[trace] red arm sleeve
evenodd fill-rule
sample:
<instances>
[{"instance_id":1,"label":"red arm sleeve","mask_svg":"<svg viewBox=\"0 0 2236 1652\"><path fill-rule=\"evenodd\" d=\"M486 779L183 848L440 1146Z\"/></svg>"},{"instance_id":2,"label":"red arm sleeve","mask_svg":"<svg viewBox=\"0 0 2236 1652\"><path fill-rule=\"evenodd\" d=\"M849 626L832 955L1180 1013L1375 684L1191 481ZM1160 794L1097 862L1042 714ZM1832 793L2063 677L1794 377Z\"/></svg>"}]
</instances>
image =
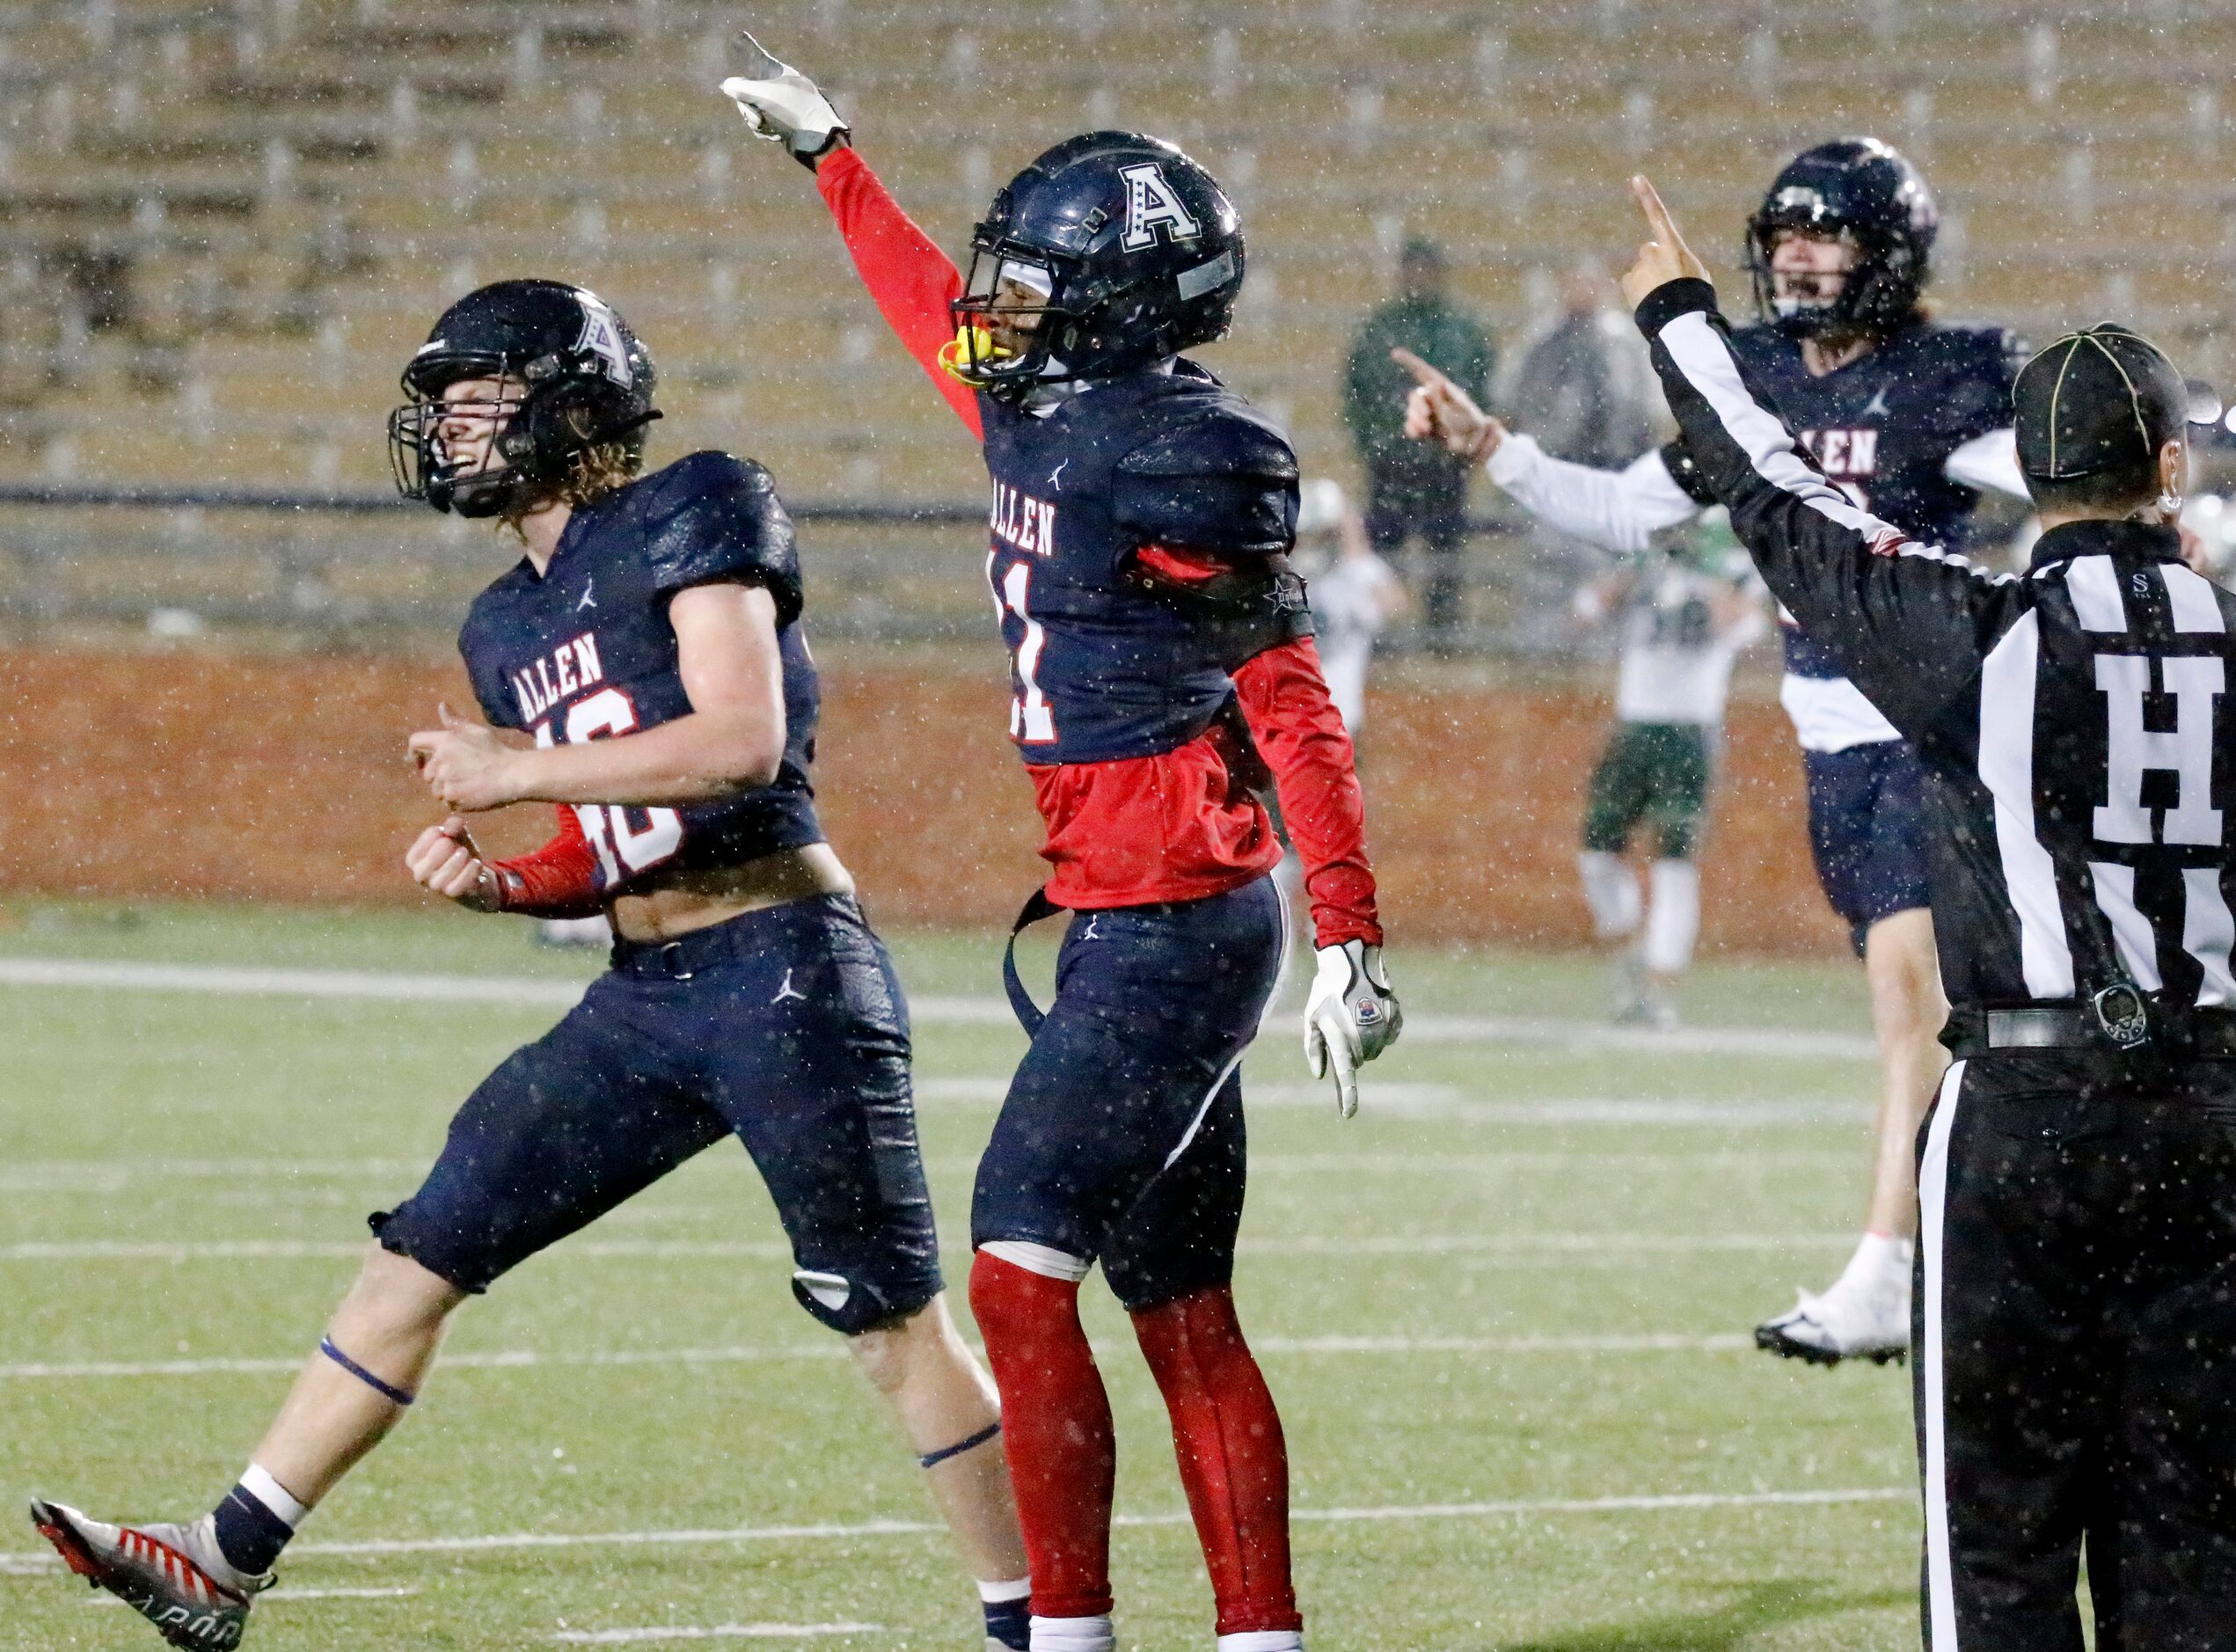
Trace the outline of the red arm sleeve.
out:
<instances>
[{"instance_id":1,"label":"red arm sleeve","mask_svg":"<svg viewBox=\"0 0 2236 1652\"><path fill-rule=\"evenodd\" d=\"M1323 948L1355 939L1377 946L1384 939L1377 911L1376 884L1365 849L1363 796L1355 774L1352 743L1326 691L1314 642L1304 637L1262 651L1232 674L1240 707L1258 749L1273 772L1285 825L1304 869L1304 883L1312 902L1317 944Z\"/></svg>"},{"instance_id":2,"label":"red arm sleeve","mask_svg":"<svg viewBox=\"0 0 2236 1652\"><path fill-rule=\"evenodd\" d=\"M851 257L881 314L975 436L983 439L976 394L941 369L938 354L955 335L948 305L962 292L962 279L954 264L905 213L858 152L849 145L829 154L816 169L817 186L835 219Z\"/></svg>"},{"instance_id":3,"label":"red arm sleeve","mask_svg":"<svg viewBox=\"0 0 2236 1652\"><path fill-rule=\"evenodd\" d=\"M496 877L501 910L542 917L590 917L603 909L597 885L596 852L584 834L579 817L572 806L559 807L559 831L547 844L528 854L491 864Z\"/></svg>"}]
</instances>

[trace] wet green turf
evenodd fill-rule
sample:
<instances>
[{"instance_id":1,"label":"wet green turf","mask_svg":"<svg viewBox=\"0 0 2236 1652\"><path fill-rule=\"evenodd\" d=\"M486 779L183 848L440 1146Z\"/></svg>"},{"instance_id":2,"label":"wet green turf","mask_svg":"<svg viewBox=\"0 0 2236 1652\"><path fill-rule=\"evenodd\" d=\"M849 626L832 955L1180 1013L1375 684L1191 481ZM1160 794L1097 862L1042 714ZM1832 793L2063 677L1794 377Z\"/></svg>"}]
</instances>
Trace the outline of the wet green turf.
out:
<instances>
[{"instance_id":1,"label":"wet green turf","mask_svg":"<svg viewBox=\"0 0 2236 1652\"><path fill-rule=\"evenodd\" d=\"M1752 1322L1837 1268L1860 1206L1872 1069L1858 1060L1421 1041L1394 1051L1348 1126L1305 1087L1285 1014L1248 1066L1254 1178L1238 1292L1290 1430L1301 1580L1315 1652L1708 1652L1915 1646L1916 1526L1905 1378L1897 1370L1803 1371L1738 1346ZM291 1556L251 1629L251 1648L511 1648L573 1644L554 1635L666 1626L875 1623L877 1631L769 1645L975 1648L972 1607L937 1532L845 1530L928 1517L914 1469L828 1336L792 1305L773 1214L740 1153L720 1148L461 1313L453 1355L541 1354L537 1364L460 1364L439 1374L408 1425L320 1510L304 1544L825 1525L822 1536ZM192 1515L223 1492L287 1384L285 1371L147 1372L154 1362L288 1361L308 1349L351 1272L364 1213L407 1194L472 1083L554 1013L530 1007L0 987L0 1482L123 1517ZM0 911L0 954L584 977L593 962L533 950L513 924L454 917L71 904ZM1089 1287L1122 1438L1117 1559L1123 1646L1208 1648L1209 1607L1152 1389L1107 1297ZM961 1240L972 1163L1020 1040L1006 1027L921 1026L924 1134L946 1240ZM1449 1014L1590 1015L1602 985L1589 961L1484 955L1398 961L1412 1007ZM1861 981L1842 966L1708 966L1693 983L1697 1021L1860 1034ZM145 1626L35 1563L28 1524L0 1537L0 1648L151 1648ZM998 992L992 939L899 933L895 950L917 997ZM1589 1505L1698 1493L1739 1501L1641 1507ZM1867 1501L1757 1502L1766 1495L1888 1493ZM91 1362L133 1368L112 1375L26 1371ZM1590 1102L1660 1103L1608 1120ZM629 1364L556 1361L625 1351Z\"/></svg>"}]
</instances>

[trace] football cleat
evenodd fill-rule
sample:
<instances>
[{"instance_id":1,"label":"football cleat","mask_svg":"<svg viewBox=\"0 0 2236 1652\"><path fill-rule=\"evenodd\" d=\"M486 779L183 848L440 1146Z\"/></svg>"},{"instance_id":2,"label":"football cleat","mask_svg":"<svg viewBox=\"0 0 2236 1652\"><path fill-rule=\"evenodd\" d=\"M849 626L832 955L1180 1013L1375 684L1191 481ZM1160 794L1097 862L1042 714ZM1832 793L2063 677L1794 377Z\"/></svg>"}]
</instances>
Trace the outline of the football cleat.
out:
<instances>
[{"instance_id":1,"label":"football cleat","mask_svg":"<svg viewBox=\"0 0 2236 1652\"><path fill-rule=\"evenodd\" d=\"M1814 1363L1831 1365L1848 1359L1867 1359L1877 1365L1906 1359L1911 1341L1911 1297L1907 1273L1872 1284L1852 1281L1845 1275L1822 1296L1799 1291L1796 1307L1756 1327L1756 1345L1767 1351Z\"/></svg>"},{"instance_id":2,"label":"football cleat","mask_svg":"<svg viewBox=\"0 0 2236 1652\"><path fill-rule=\"evenodd\" d=\"M1618 1003L1612 1017L1615 1025L1644 1028L1652 1031L1671 1031L1680 1026L1680 1018L1675 1005L1660 990L1649 984L1642 984L1637 990L1635 996Z\"/></svg>"},{"instance_id":3,"label":"football cleat","mask_svg":"<svg viewBox=\"0 0 2236 1652\"><path fill-rule=\"evenodd\" d=\"M34 1498L29 1506L33 1523L73 1572L124 1601L150 1622L172 1646L188 1648L232 1648L239 1645L254 1596L272 1584L273 1575L243 1576L226 1562L217 1546L210 1516L188 1525L166 1523L142 1526L117 1525L94 1521L68 1506Z\"/></svg>"}]
</instances>

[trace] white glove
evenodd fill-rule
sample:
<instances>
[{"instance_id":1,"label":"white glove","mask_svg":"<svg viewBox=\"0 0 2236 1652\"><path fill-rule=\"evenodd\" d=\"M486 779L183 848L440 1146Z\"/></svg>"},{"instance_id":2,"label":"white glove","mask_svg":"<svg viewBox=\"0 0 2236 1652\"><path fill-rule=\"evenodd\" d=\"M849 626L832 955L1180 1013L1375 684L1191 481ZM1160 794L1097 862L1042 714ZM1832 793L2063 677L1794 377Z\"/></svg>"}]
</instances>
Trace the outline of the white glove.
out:
<instances>
[{"instance_id":1,"label":"white glove","mask_svg":"<svg viewBox=\"0 0 2236 1652\"><path fill-rule=\"evenodd\" d=\"M749 33L742 32L734 48L734 60L744 72L723 80L719 90L734 101L749 128L762 137L784 143L793 157L812 170L815 160L851 135L851 130L825 96L813 82L761 48Z\"/></svg>"},{"instance_id":2,"label":"white glove","mask_svg":"<svg viewBox=\"0 0 2236 1652\"><path fill-rule=\"evenodd\" d=\"M1346 1119L1355 1115L1357 1105L1356 1067L1377 1057L1398 1037L1402 1027L1402 1011L1384 972L1380 947L1355 939L1319 949L1304 1016L1304 1054L1309 1070L1317 1080L1334 1070L1339 1114Z\"/></svg>"}]
</instances>

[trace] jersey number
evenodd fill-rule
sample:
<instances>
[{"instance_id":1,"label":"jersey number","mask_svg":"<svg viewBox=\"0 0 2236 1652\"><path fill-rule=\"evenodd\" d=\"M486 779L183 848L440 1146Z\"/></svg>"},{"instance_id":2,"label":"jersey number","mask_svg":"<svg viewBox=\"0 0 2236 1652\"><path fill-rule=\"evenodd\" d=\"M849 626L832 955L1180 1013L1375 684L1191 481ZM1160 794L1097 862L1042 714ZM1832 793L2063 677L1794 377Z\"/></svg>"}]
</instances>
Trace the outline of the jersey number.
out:
<instances>
[{"instance_id":1,"label":"jersey number","mask_svg":"<svg viewBox=\"0 0 2236 1652\"><path fill-rule=\"evenodd\" d=\"M670 859L680 848L683 834L680 815L670 808L590 804L572 806L597 857L609 889L624 881L624 866L632 876ZM625 734L636 728L638 721L633 704L623 691L609 687L569 706L566 715L565 743L574 744ZM537 745L552 744L552 724L547 719L535 729ZM643 821L641 826L632 822L632 815Z\"/></svg>"},{"instance_id":2,"label":"jersey number","mask_svg":"<svg viewBox=\"0 0 2236 1652\"><path fill-rule=\"evenodd\" d=\"M1010 737L1025 744L1050 744L1058 738L1052 707L1035 677L1046 640L1045 630L1028 612L1032 565L1020 561L1011 567L996 587L997 612L1006 633L1008 617L1013 614L1021 626L1021 635L1012 651L1012 672L1019 691L1012 698L1010 716ZM990 556L989 573L990 581L994 562Z\"/></svg>"}]
</instances>

